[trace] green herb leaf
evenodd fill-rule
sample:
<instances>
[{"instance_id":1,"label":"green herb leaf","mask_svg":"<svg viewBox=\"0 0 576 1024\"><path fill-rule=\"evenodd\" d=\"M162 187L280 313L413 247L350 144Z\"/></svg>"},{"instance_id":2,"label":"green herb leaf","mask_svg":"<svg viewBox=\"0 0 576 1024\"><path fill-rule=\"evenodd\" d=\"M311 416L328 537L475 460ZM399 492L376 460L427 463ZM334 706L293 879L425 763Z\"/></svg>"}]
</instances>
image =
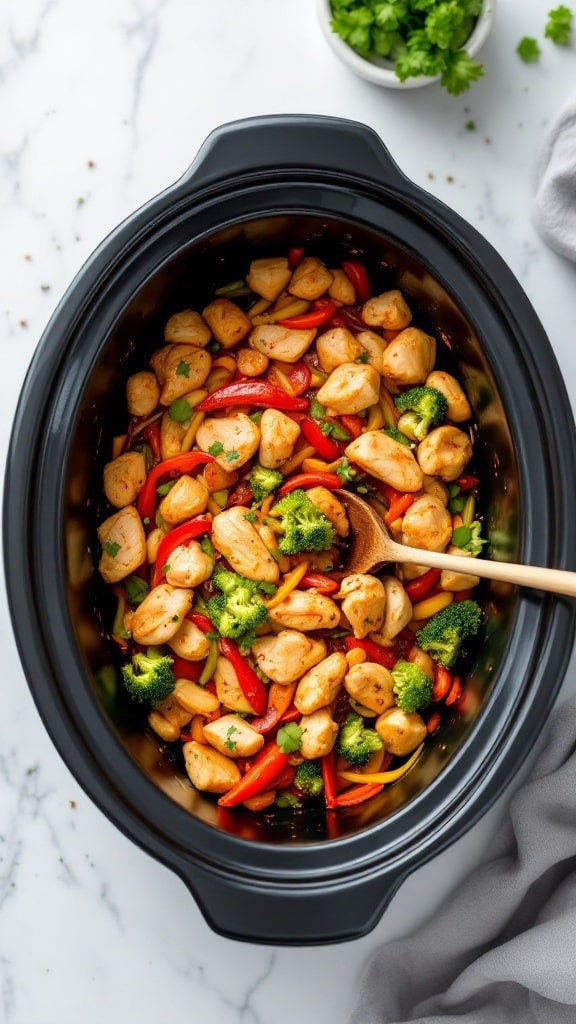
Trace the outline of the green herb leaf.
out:
<instances>
[{"instance_id":1,"label":"green herb leaf","mask_svg":"<svg viewBox=\"0 0 576 1024\"><path fill-rule=\"evenodd\" d=\"M471 132L476 130L476 126L475 122L471 120L466 123L465 127L466 131L467 131Z\"/></svg>"},{"instance_id":2,"label":"green herb leaf","mask_svg":"<svg viewBox=\"0 0 576 1024\"><path fill-rule=\"evenodd\" d=\"M302 729L294 722L290 722L278 730L276 741L278 746L283 753L287 754L299 750L300 746Z\"/></svg>"},{"instance_id":3,"label":"green herb leaf","mask_svg":"<svg viewBox=\"0 0 576 1024\"><path fill-rule=\"evenodd\" d=\"M215 457L223 453L224 449L223 443L217 440L212 443L208 449L208 453L214 457Z\"/></svg>"},{"instance_id":4,"label":"green herb leaf","mask_svg":"<svg viewBox=\"0 0 576 1024\"><path fill-rule=\"evenodd\" d=\"M161 571L162 571L163 574L167 574L171 569L171 565L169 564L167 564L163 566Z\"/></svg>"},{"instance_id":5,"label":"green herb leaf","mask_svg":"<svg viewBox=\"0 0 576 1024\"><path fill-rule=\"evenodd\" d=\"M179 398L172 402L168 409L169 417L174 421L179 422L183 422L191 417L192 413L192 408L187 400L183 398Z\"/></svg>"},{"instance_id":6,"label":"green herb leaf","mask_svg":"<svg viewBox=\"0 0 576 1024\"><path fill-rule=\"evenodd\" d=\"M226 735L225 746L228 750L233 751L237 748L237 742L231 738L238 730L236 726L230 725L227 731Z\"/></svg>"},{"instance_id":7,"label":"green herb leaf","mask_svg":"<svg viewBox=\"0 0 576 1024\"><path fill-rule=\"evenodd\" d=\"M319 403L315 397L310 400L310 405L309 410L311 417L315 419L323 419L326 414L326 408L323 404Z\"/></svg>"},{"instance_id":8,"label":"green herb leaf","mask_svg":"<svg viewBox=\"0 0 576 1024\"><path fill-rule=\"evenodd\" d=\"M137 576L132 575L123 580L124 588L128 602L137 606L142 602L149 592L149 586L144 580Z\"/></svg>"},{"instance_id":9,"label":"green herb leaf","mask_svg":"<svg viewBox=\"0 0 576 1024\"><path fill-rule=\"evenodd\" d=\"M343 483L349 482L354 479L356 473L345 456L336 469L336 473L342 482Z\"/></svg>"},{"instance_id":10,"label":"green herb leaf","mask_svg":"<svg viewBox=\"0 0 576 1024\"><path fill-rule=\"evenodd\" d=\"M240 453L236 451L230 451L226 453L226 461L230 463L235 461L240 458Z\"/></svg>"},{"instance_id":11,"label":"green herb leaf","mask_svg":"<svg viewBox=\"0 0 576 1024\"><path fill-rule=\"evenodd\" d=\"M548 20L545 29L545 37L551 39L556 45L567 45L570 41L573 19L573 13L566 5L561 5L548 12Z\"/></svg>"},{"instance_id":12,"label":"green herb leaf","mask_svg":"<svg viewBox=\"0 0 576 1024\"><path fill-rule=\"evenodd\" d=\"M517 46L516 51L520 58L526 63L533 63L538 61L541 55L541 51L538 43L535 38L524 36Z\"/></svg>"},{"instance_id":13,"label":"green herb leaf","mask_svg":"<svg viewBox=\"0 0 576 1024\"><path fill-rule=\"evenodd\" d=\"M355 358L354 362L358 364L363 364L368 363L369 359L369 354L366 350Z\"/></svg>"},{"instance_id":14,"label":"green herb leaf","mask_svg":"<svg viewBox=\"0 0 576 1024\"><path fill-rule=\"evenodd\" d=\"M452 542L458 548L464 549L471 539L472 533L470 528L466 526L460 526L453 531Z\"/></svg>"},{"instance_id":15,"label":"green herb leaf","mask_svg":"<svg viewBox=\"0 0 576 1024\"><path fill-rule=\"evenodd\" d=\"M121 549L121 545L118 542L106 541L103 546L104 551L112 558L115 558L118 553Z\"/></svg>"},{"instance_id":16,"label":"green herb leaf","mask_svg":"<svg viewBox=\"0 0 576 1024\"><path fill-rule=\"evenodd\" d=\"M190 371L190 363L181 360L176 369L176 375L185 377L189 379Z\"/></svg>"},{"instance_id":17,"label":"green herb leaf","mask_svg":"<svg viewBox=\"0 0 576 1024\"><path fill-rule=\"evenodd\" d=\"M441 76L441 83L451 95L458 95L469 88L472 83L483 76L483 67L472 59L464 50L458 50L450 55L447 61L447 65Z\"/></svg>"}]
</instances>

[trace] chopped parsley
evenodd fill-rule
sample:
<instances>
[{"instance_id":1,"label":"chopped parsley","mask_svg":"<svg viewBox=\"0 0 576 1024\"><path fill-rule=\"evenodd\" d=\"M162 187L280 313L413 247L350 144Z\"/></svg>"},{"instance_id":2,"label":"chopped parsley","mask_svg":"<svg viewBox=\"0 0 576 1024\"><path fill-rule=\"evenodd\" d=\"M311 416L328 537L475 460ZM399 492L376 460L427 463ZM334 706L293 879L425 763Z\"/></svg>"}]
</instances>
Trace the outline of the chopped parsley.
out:
<instances>
[{"instance_id":1,"label":"chopped parsley","mask_svg":"<svg viewBox=\"0 0 576 1024\"><path fill-rule=\"evenodd\" d=\"M131 575L124 580L124 588L127 600L132 604L138 605L142 602L149 592L149 586L144 580L137 576Z\"/></svg>"},{"instance_id":2,"label":"chopped parsley","mask_svg":"<svg viewBox=\"0 0 576 1024\"><path fill-rule=\"evenodd\" d=\"M106 541L103 546L104 551L112 558L115 558L121 549L121 545L119 543L110 541Z\"/></svg>"},{"instance_id":3,"label":"chopped parsley","mask_svg":"<svg viewBox=\"0 0 576 1024\"><path fill-rule=\"evenodd\" d=\"M215 457L223 453L224 449L222 442L217 440L212 443L208 449L208 454L209 454Z\"/></svg>"},{"instance_id":4,"label":"chopped parsley","mask_svg":"<svg viewBox=\"0 0 576 1024\"><path fill-rule=\"evenodd\" d=\"M235 461L240 458L240 453L237 451L230 451L226 453L226 461L230 463Z\"/></svg>"},{"instance_id":5,"label":"chopped parsley","mask_svg":"<svg viewBox=\"0 0 576 1024\"><path fill-rule=\"evenodd\" d=\"M549 11L544 35L557 45L569 45L573 20L573 13L566 5L561 5Z\"/></svg>"},{"instance_id":6,"label":"chopped parsley","mask_svg":"<svg viewBox=\"0 0 576 1024\"><path fill-rule=\"evenodd\" d=\"M343 483L349 482L354 479L356 473L345 456L336 469L336 473L342 482Z\"/></svg>"},{"instance_id":7,"label":"chopped parsley","mask_svg":"<svg viewBox=\"0 0 576 1024\"><path fill-rule=\"evenodd\" d=\"M236 726L230 725L227 731L226 735L225 746L228 750L233 751L237 748L237 742L231 738L238 730Z\"/></svg>"},{"instance_id":8,"label":"chopped parsley","mask_svg":"<svg viewBox=\"0 0 576 1024\"><path fill-rule=\"evenodd\" d=\"M476 123L472 120L471 120L466 123L465 127L466 131L467 131L471 132L476 130Z\"/></svg>"},{"instance_id":9,"label":"chopped parsley","mask_svg":"<svg viewBox=\"0 0 576 1024\"><path fill-rule=\"evenodd\" d=\"M277 744L281 751L286 754L294 752L300 749L301 735L302 731L301 727L294 722L291 722L279 729L276 739Z\"/></svg>"},{"instance_id":10,"label":"chopped parsley","mask_svg":"<svg viewBox=\"0 0 576 1024\"><path fill-rule=\"evenodd\" d=\"M168 409L169 416L173 421L180 422L190 419L192 412L192 408L187 400L183 398L179 398L172 402Z\"/></svg>"},{"instance_id":11,"label":"chopped parsley","mask_svg":"<svg viewBox=\"0 0 576 1024\"><path fill-rule=\"evenodd\" d=\"M161 571L162 571L163 574L167 574L171 569L171 565L169 564L167 564L163 566Z\"/></svg>"},{"instance_id":12,"label":"chopped parsley","mask_svg":"<svg viewBox=\"0 0 576 1024\"><path fill-rule=\"evenodd\" d=\"M541 51L538 43L535 38L525 36L520 41L516 49L517 53L524 63L534 63L538 61L541 55Z\"/></svg>"},{"instance_id":13,"label":"chopped parsley","mask_svg":"<svg viewBox=\"0 0 576 1024\"><path fill-rule=\"evenodd\" d=\"M359 355L355 358L354 362L358 364L363 364L368 363L369 359L369 354L366 350Z\"/></svg>"}]
</instances>

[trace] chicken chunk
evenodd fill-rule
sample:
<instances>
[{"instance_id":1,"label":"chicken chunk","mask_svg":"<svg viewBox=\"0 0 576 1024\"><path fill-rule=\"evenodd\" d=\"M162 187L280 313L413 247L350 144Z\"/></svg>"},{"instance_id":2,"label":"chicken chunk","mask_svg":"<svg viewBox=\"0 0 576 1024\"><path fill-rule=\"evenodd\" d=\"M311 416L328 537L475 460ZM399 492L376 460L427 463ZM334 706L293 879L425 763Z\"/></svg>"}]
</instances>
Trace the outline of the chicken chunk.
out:
<instances>
[{"instance_id":1,"label":"chicken chunk","mask_svg":"<svg viewBox=\"0 0 576 1024\"><path fill-rule=\"evenodd\" d=\"M178 421L173 419L167 409L164 413L160 421L160 440L161 458L165 460L181 453L183 439L186 432L186 426L188 421Z\"/></svg>"},{"instance_id":2,"label":"chicken chunk","mask_svg":"<svg viewBox=\"0 0 576 1024\"><path fill-rule=\"evenodd\" d=\"M356 296L355 289L351 281L342 269L329 268L333 279L331 284L328 290L328 294L330 298L344 305L355 305L356 301Z\"/></svg>"},{"instance_id":3,"label":"chicken chunk","mask_svg":"<svg viewBox=\"0 0 576 1024\"><path fill-rule=\"evenodd\" d=\"M376 369L369 364L343 363L334 369L327 380L318 391L317 400L339 414L353 414L361 411L373 405L378 401L380 392L380 377Z\"/></svg>"},{"instance_id":4,"label":"chicken chunk","mask_svg":"<svg viewBox=\"0 0 576 1024\"><path fill-rule=\"evenodd\" d=\"M225 417L207 417L199 427L196 437L196 443L202 451L209 452L211 448L217 463L222 469L229 471L238 469L250 459L259 447L260 439L260 429L245 413L237 412Z\"/></svg>"},{"instance_id":5,"label":"chicken chunk","mask_svg":"<svg viewBox=\"0 0 576 1024\"><path fill-rule=\"evenodd\" d=\"M170 525L181 523L205 511L208 500L208 491L201 482L184 473L162 499L159 505L158 510L163 520Z\"/></svg>"},{"instance_id":6,"label":"chicken chunk","mask_svg":"<svg viewBox=\"0 0 576 1024\"><path fill-rule=\"evenodd\" d=\"M105 496L114 507L121 508L134 503L139 492L144 483L146 476L146 472L144 456L140 452L132 451L123 454L105 465L103 473L103 485Z\"/></svg>"},{"instance_id":7,"label":"chicken chunk","mask_svg":"<svg viewBox=\"0 0 576 1024\"><path fill-rule=\"evenodd\" d=\"M415 492L420 490L422 485L422 472L410 449L394 440L380 430L374 430L363 433L345 448L347 457L367 472L401 492Z\"/></svg>"},{"instance_id":8,"label":"chicken chunk","mask_svg":"<svg viewBox=\"0 0 576 1024\"><path fill-rule=\"evenodd\" d=\"M385 645L390 643L412 619L412 604L400 580L393 576L385 576L382 581L386 595L386 601L384 619L380 629L373 632L370 637L376 642Z\"/></svg>"},{"instance_id":9,"label":"chicken chunk","mask_svg":"<svg viewBox=\"0 0 576 1024\"><path fill-rule=\"evenodd\" d=\"M255 729L247 722L237 715L228 714L204 725L203 729L205 740L213 747L229 758L251 757L263 747L265 741L264 736Z\"/></svg>"},{"instance_id":10,"label":"chicken chunk","mask_svg":"<svg viewBox=\"0 0 576 1024\"><path fill-rule=\"evenodd\" d=\"M251 321L240 307L227 298L222 297L214 300L204 309L202 315L211 330L214 337L225 349L231 348L243 341L251 331L252 325Z\"/></svg>"},{"instance_id":11,"label":"chicken chunk","mask_svg":"<svg viewBox=\"0 0 576 1024\"><path fill-rule=\"evenodd\" d=\"M341 582L338 597L342 598L342 610L352 628L355 638L360 639L366 637L369 633L379 629L383 621L386 599L384 587L381 581L374 576L360 573L353 573L343 578Z\"/></svg>"},{"instance_id":12,"label":"chicken chunk","mask_svg":"<svg viewBox=\"0 0 576 1024\"><path fill-rule=\"evenodd\" d=\"M192 590L173 587L167 584L160 584L148 593L133 615L131 627L134 640L144 646L157 645L166 643L178 632L187 613L192 606L193 594Z\"/></svg>"},{"instance_id":13,"label":"chicken chunk","mask_svg":"<svg viewBox=\"0 0 576 1024\"><path fill-rule=\"evenodd\" d=\"M433 429L419 445L417 451L418 463L425 474L431 476L436 475L446 482L451 482L457 479L462 473L472 455L472 444L468 435L456 427L445 425Z\"/></svg>"},{"instance_id":14,"label":"chicken chunk","mask_svg":"<svg viewBox=\"0 0 576 1024\"><path fill-rule=\"evenodd\" d=\"M186 679L177 679L174 688L173 695L183 709L184 709L191 715L209 715L218 710L220 705L217 695L213 693L205 687Z\"/></svg>"},{"instance_id":15,"label":"chicken chunk","mask_svg":"<svg viewBox=\"0 0 576 1024\"><path fill-rule=\"evenodd\" d=\"M347 673L344 682L345 689L357 702L377 714L394 705L395 701L393 690L394 680L389 670L383 666L370 661L366 661L352 666Z\"/></svg>"},{"instance_id":16,"label":"chicken chunk","mask_svg":"<svg viewBox=\"0 0 576 1024\"><path fill-rule=\"evenodd\" d=\"M252 646L252 652L261 671L274 682L285 685L294 682L326 656L326 645L324 640L315 640L296 630L283 629L279 633L258 638Z\"/></svg>"},{"instance_id":17,"label":"chicken chunk","mask_svg":"<svg viewBox=\"0 0 576 1024\"><path fill-rule=\"evenodd\" d=\"M236 762L209 745L191 741L184 744L182 748L185 761L186 771L192 783L197 790L221 794L225 793L241 779L241 773Z\"/></svg>"},{"instance_id":18,"label":"chicken chunk","mask_svg":"<svg viewBox=\"0 0 576 1024\"><path fill-rule=\"evenodd\" d=\"M472 411L467 398L459 382L447 372L435 369L426 379L426 385L435 388L444 395L448 403L447 418L455 423L467 421L472 417Z\"/></svg>"},{"instance_id":19,"label":"chicken chunk","mask_svg":"<svg viewBox=\"0 0 576 1024\"><path fill-rule=\"evenodd\" d=\"M349 534L349 523L345 507L341 501L329 490L325 487L320 485L308 489L306 493L308 497L332 524L338 536L345 537Z\"/></svg>"},{"instance_id":20,"label":"chicken chunk","mask_svg":"<svg viewBox=\"0 0 576 1024\"><path fill-rule=\"evenodd\" d=\"M189 661L198 661L206 658L209 652L209 642L203 632L192 622L187 618L185 618L177 631L167 643L177 656L181 657Z\"/></svg>"},{"instance_id":21,"label":"chicken chunk","mask_svg":"<svg viewBox=\"0 0 576 1024\"><path fill-rule=\"evenodd\" d=\"M274 257L254 260L250 265L249 271L245 281L252 291L271 302L275 301L288 284L292 276L292 272L288 264L288 259L284 257Z\"/></svg>"},{"instance_id":22,"label":"chicken chunk","mask_svg":"<svg viewBox=\"0 0 576 1024\"><path fill-rule=\"evenodd\" d=\"M164 340L169 343L186 344L205 349L211 338L211 330L198 311L188 309L179 312L170 317L165 326L164 335Z\"/></svg>"},{"instance_id":23,"label":"chicken chunk","mask_svg":"<svg viewBox=\"0 0 576 1024\"><path fill-rule=\"evenodd\" d=\"M234 668L228 659L220 656L217 662L214 678L217 696L222 705L230 710L243 714L253 713L253 709L242 691Z\"/></svg>"},{"instance_id":24,"label":"chicken chunk","mask_svg":"<svg viewBox=\"0 0 576 1024\"><path fill-rule=\"evenodd\" d=\"M269 363L268 357L262 353L248 347L242 347L237 350L236 357L238 373L244 376L251 377L256 377L262 374L267 370Z\"/></svg>"},{"instance_id":25,"label":"chicken chunk","mask_svg":"<svg viewBox=\"0 0 576 1024\"><path fill-rule=\"evenodd\" d=\"M394 289L370 298L364 304L362 310L362 319L370 326L379 326L385 329L401 330L409 326L412 319L412 314L402 294L399 290Z\"/></svg>"},{"instance_id":26,"label":"chicken chunk","mask_svg":"<svg viewBox=\"0 0 576 1024\"><path fill-rule=\"evenodd\" d=\"M295 706L304 715L308 715L330 704L336 697L347 670L347 661L345 655L340 652L335 652L310 669L298 682L294 699Z\"/></svg>"},{"instance_id":27,"label":"chicken chunk","mask_svg":"<svg viewBox=\"0 0 576 1024\"><path fill-rule=\"evenodd\" d=\"M322 708L309 715L304 716L301 720L301 737L300 754L307 760L314 760L322 757L331 752L334 745L338 731L338 726L326 708Z\"/></svg>"},{"instance_id":28,"label":"chicken chunk","mask_svg":"<svg viewBox=\"0 0 576 1024\"><path fill-rule=\"evenodd\" d=\"M128 505L105 520L97 529L98 538L102 546L102 552L99 563L99 570L106 583L115 583L134 572L146 559L146 537L140 517L134 506Z\"/></svg>"},{"instance_id":29,"label":"chicken chunk","mask_svg":"<svg viewBox=\"0 0 576 1024\"><path fill-rule=\"evenodd\" d=\"M409 327L401 331L388 346L383 355L381 372L389 389L395 391L402 387L423 384L434 365L436 350L435 339L418 328Z\"/></svg>"},{"instance_id":30,"label":"chicken chunk","mask_svg":"<svg viewBox=\"0 0 576 1024\"><path fill-rule=\"evenodd\" d=\"M246 518L246 509L237 506L225 510L215 517L213 522L212 541L215 548L225 557L236 572L249 579L275 583L279 576L279 569L277 564L254 527Z\"/></svg>"},{"instance_id":31,"label":"chicken chunk","mask_svg":"<svg viewBox=\"0 0 576 1024\"><path fill-rule=\"evenodd\" d=\"M204 552L199 542L193 540L174 548L169 557L169 565L165 573L165 581L175 587L193 588L198 586L210 577L214 568L214 559L208 554Z\"/></svg>"},{"instance_id":32,"label":"chicken chunk","mask_svg":"<svg viewBox=\"0 0 576 1024\"><path fill-rule=\"evenodd\" d=\"M305 257L294 270L288 288L289 293L301 299L312 300L317 299L327 291L333 280L332 274L320 260L314 257Z\"/></svg>"},{"instance_id":33,"label":"chicken chunk","mask_svg":"<svg viewBox=\"0 0 576 1024\"><path fill-rule=\"evenodd\" d=\"M452 525L452 518L445 505L442 501L429 494L416 498L404 515L402 522L402 541L405 545L433 551L443 551L451 539L453 530Z\"/></svg>"},{"instance_id":34,"label":"chicken chunk","mask_svg":"<svg viewBox=\"0 0 576 1024\"><path fill-rule=\"evenodd\" d=\"M280 626L305 632L313 630L335 628L340 618L340 612L338 606L328 597L308 591L300 591L295 589L279 604L269 610L269 617L270 621Z\"/></svg>"},{"instance_id":35,"label":"chicken chunk","mask_svg":"<svg viewBox=\"0 0 576 1024\"><path fill-rule=\"evenodd\" d=\"M480 581L480 578L472 573L468 574L452 571L454 570L443 570L440 579L440 584L443 590L456 593L463 590L467 590L476 587ZM467 557L473 558L471 552L458 548L454 545L450 545L447 549L447 553ZM472 569L473 561L470 565Z\"/></svg>"},{"instance_id":36,"label":"chicken chunk","mask_svg":"<svg viewBox=\"0 0 576 1024\"><path fill-rule=\"evenodd\" d=\"M316 348L320 364L323 370L329 372L344 363L353 363L357 357L364 355L364 347L347 328L336 327L325 332L319 336L316 342Z\"/></svg>"},{"instance_id":37,"label":"chicken chunk","mask_svg":"<svg viewBox=\"0 0 576 1024\"><path fill-rule=\"evenodd\" d=\"M427 733L426 726L421 716L416 712L406 712L395 706L383 712L377 719L375 723L375 728L382 741L387 752L395 756L406 756L417 748L425 740Z\"/></svg>"},{"instance_id":38,"label":"chicken chunk","mask_svg":"<svg viewBox=\"0 0 576 1024\"><path fill-rule=\"evenodd\" d=\"M356 336L356 340L362 345L364 351L368 353L368 358L367 362L375 368L380 375L382 371L383 356L388 346L388 342L382 337L375 332L368 330L359 332Z\"/></svg>"},{"instance_id":39,"label":"chicken chunk","mask_svg":"<svg viewBox=\"0 0 576 1024\"><path fill-rule=\"evenodd\" d=\"M269 408L264 411L260 423L259 463L266 468L275 469L292 455L295 443L300 434L300 427L296 422L279 410Z\"/></svg>"},{"instance_id":40,"label":"chicken chunk","mask_svg":"<svg viewBox=\"0 0 576 1024\"><path fill-rule=\"evenodd\" d=\"M275 324L266 324L253 329L248 340L249 346L269 358L291 363L297 362L306 351L316 336L316 329L293 329Z\"/></svg>"},{"instance_id":41,"label":"chicken chunk","mask_svg":"<svg viewBox=\"0 0 576 1024\"><path fill-rule=\"evenodd\" d=\"M129 376L126 385L126 397L128 410L131 416L149 416L155 410L160 398L160 387L155 373L148 371L141 371Z\"/></svg>"},{"instance_id":42,"label":"chicken chunk","mask_svg":"<svg viewBox=\"0 0 576 1024\"><path fill-rule=\"evenodd\" d=\"M209 375L211 367L211 358L209 353L202 349L186 344L169 344L153 353L149 360L161 386L160 403L168 407L173 401L191 391L200 388Z\"/></svg>"}]
</instances>

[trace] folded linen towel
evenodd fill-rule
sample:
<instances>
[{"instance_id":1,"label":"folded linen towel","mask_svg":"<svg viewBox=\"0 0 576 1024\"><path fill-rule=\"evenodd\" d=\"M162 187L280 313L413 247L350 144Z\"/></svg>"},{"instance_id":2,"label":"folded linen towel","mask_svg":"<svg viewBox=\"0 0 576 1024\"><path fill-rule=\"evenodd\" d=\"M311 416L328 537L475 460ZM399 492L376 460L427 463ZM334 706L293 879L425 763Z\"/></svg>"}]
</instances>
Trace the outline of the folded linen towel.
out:
<instances>
[{"instance_id":1,"label":"folded linen towel","mask_svg":"<svg viewBox=\"0 0 576 1024\"><path fill-rule=\"evenodd\" d=\"M496 839L491 859L474 872L426 926L409 938L388 943L373 955L360 986L359 1000L349 1024L565 1024L576 1024L576 701L572 699L556 710L547 728L547 740L529 777L511 800L509 820Z\"/></svg>"},{"instance_id":2,"label":"folded linen towel","mask_svg":"<svg viewBox=\"0 0 576 1024\"><path fill-rule=\"evenodd\" d=\"M545 242L557 252L569 259L576 260L576 96L560 112L551 125L542 147L536 166L536 188L533 206L533 220L536 228Z\"/></svg>"}]
</instances>

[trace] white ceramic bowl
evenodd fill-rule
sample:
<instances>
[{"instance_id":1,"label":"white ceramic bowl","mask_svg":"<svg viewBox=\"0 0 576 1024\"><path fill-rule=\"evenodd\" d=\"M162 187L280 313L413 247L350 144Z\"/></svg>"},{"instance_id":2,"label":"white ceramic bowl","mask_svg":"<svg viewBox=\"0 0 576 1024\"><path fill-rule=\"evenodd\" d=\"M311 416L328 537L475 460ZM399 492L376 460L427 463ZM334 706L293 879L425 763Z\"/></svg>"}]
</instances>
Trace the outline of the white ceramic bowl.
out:
<instances>
[{"instance_id":1,"label":"white ceramic bowl","mask_svg":"<svg viewBox=\"0 0 576 1024\"><path fill-rule=\"evenodd\" d=\"M369 59L362 57L337 35L330 27L332 16L330 0L317 0L317 9L321 28L328 43L336 55L356 74L374 84L395 89L412 89L432 84L440 80L440 75L411 77L402 82L395 74L393 62L379 56ZM496 4L496 0L485 0L482 10L477 20L473 31L464 48L471 57L475 56L483 45L491 29Z\"/></svg>"}]
</instances>

